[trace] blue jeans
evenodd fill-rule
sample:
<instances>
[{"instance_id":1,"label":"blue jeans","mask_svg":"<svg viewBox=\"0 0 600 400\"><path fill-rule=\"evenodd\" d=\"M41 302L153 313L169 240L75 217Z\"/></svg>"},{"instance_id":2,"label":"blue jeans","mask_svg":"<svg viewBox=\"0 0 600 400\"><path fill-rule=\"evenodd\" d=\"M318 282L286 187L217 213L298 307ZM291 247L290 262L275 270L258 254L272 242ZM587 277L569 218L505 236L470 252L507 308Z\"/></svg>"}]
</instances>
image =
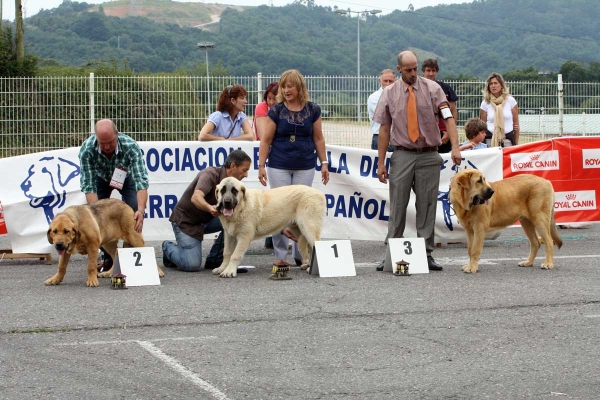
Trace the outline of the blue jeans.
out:
<instances>
[{"instance_id":1,"label":"blue jeans","mask_svg":"<svg viewBox=\"0 0 600 400\"><path fill-rule=\"evenodd\" d=\"M121 189L116 189L110 186L110 183L96 176L96 193L99 200L110 198L113 190L118 190L121 195L123 201L131 207L135 213L138 209L137 192L133 178L128 174ZM102 248L100 248L104 258L111 258L109 254Z\"/></svg>"},{"instance_id":2,"label":"blue jeans","mask_svg":"<svg viewBox=\"0 0 600 400\"><path fill-rule=\"evenodd\" d=\"M373 135L372 140L371 149L376 150L378 150L378 135ZM389 145L387 151L387 152L391 152L395 151L395 147L393 145Z\"/></svg>"},{"instance_id":3,"label":"blue jeans","mask_svg":"<svg viewBox=\"0 0 600 400\"><path fill-rule=\"evenodd\" d=\"M187 235L183 233L177 224L172 222L172 228L174 232L177 243L169 241L163 242L162 247L163 252L169 260L177 266L179 270L189 272L196 272L200 270L202 263L202 241ZM221 232L209 253L207 260L219 261L223 259L224 239L223 232ZM218 217L214 217L207 223L203 225L206 234L222 231L222 225Z\"/></svg>"},{"instance_id":4,"label":"blue jeans","mask_svg":"<svg viewBox=\"0 0 600 400\"><path fill-rule=\"evenodd\" d=\"M270 188L274 188L291 185L299 185L312 186L313 178L314 180L315 169L305 170L288 170L272 168L268 168L267 171L268 179ZM276 258L285 260L287 257L289 241L290 241L287 237L281 234L273 234L272 237L275 256ZM293 250L292 254L295 259L302 259L297 243L293 241Z\"/></svg>"},{"instance_id":5,"label":"blue jeans","mask_svg":"<svg viewBox=\"0 0 600 400\"><path fill-rule=\"evenodd\" d=\"M110 198L113 190L118 190L121 195L123 201L131 207L134 211L138 211L137 192L133 178L129 174L124 181L123 188L119 190L111 187L109 183L98 177L96 177L96 181L97 193L98 199L103 199Z\"/></svg>"}]
</instances>

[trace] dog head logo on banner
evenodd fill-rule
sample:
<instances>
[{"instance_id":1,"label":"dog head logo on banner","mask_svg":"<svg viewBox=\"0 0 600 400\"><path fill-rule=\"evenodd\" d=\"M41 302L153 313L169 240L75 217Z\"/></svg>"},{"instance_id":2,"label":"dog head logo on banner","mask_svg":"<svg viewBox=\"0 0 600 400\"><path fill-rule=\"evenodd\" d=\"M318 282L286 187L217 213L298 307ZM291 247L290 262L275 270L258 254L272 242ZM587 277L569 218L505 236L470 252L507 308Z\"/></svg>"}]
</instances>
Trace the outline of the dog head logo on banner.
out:
<instances>
[{"instance_id":1,"label":"dog head logo on banner","mask_svg":"<svg viewBox=\"0 0 600 400\"><path fill-rule=\"evenodd\" d=\"M55 209L61 207L65 204L66 196L66 186L72 179L80 175L80 168L77 164L60 157L49 156L40 158L37 162L31 165L28 171L28 175L20 186L25 196L30 199L29 205L33 208L42 208L48 223L52 221L55 214Z\"/></svg>"},{"instance_id":2,"label":"dog head logo on banner","mask_svg":"<svg viewBox=\"0 0 600 400\"><path fill-rule=\"evenodd\" d=\"M449 198L449 186L447 191L440 191L438 188L438 195L437 200L441 203L443 212L444 222L447 228L453 232L454 228L452 221L452 216L456 215L452 212L451 204ZM462 163L459 166L455 165L451 165L450 169L452 172L452 176L459 172L460 170L470 168L474 169L478 169L476 165L469 160L466 160L463 156L462 161L466 161L466 164L463 168ZM445 174L444 170L448 168L447 164L451 164L451 160L444 160L441 168L442 174ZM450 181L451 177L448 178Z\"/></svg>"}]
</instances>

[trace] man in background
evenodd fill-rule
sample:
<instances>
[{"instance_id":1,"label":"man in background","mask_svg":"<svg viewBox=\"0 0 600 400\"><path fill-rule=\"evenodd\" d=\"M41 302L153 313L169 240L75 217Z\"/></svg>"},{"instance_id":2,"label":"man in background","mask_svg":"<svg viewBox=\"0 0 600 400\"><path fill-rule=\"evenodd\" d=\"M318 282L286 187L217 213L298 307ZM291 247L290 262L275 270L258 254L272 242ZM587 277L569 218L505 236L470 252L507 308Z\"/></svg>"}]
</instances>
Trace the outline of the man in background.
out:
<instances>
[{"instance_id":1,"label":"man in background","mask_svg":"<svg viewBox=\"0 0 600 400\"><path fill-rule=\"evenodd\" d=\"M437 75L439 71L438 63L436 59L428 59L423 62L422 66L423 76L428 79L433 80L441 86L446 96L454 121L458 124L456 102L458 98L454 91L447 83L437 80ZM442 144L438 148L438 153L449 153L451 150L451 145L445 123L443 118L439 117L438 122L442 140Z\"/></svg>"},{"instance_id":2,"label":"man in background","mask_svg":"<svg viewBox=\"0 0 600 400\"><path fill-rule=\"evenodd\" d=\"M380 85L380 89L370 95L367 102L369 117L371 123L370 128L372 135L372 142L371 149L376 150L378 149L378 137L380 125L379 123L373 121L373 117L377 104L382 93L384 88L394 83L395 81L395 74L393 70L389 69L384 69L380 74L379 81ZM387 152L393 152L395 147L389 146Z\"/></svg>"}]
</instances>

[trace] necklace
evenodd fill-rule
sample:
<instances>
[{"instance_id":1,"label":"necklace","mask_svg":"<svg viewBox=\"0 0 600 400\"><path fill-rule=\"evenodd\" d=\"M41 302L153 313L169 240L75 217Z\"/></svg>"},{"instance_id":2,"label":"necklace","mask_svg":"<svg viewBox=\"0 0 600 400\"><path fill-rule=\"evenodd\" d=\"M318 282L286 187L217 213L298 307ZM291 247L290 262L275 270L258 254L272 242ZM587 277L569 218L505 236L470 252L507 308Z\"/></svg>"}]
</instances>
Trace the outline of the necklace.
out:
<instances>
[{"instance_id":1,"label":"necklace","mask_svg":"<svg viewBox=\"0 0 600 400\"><path fill-rule=\"evenodd\" d=\"M287 109L292 112L297 112L302 110L303 108L303 106L299 105L295 105L291 107L289 103L287 101L284 103Z\"/></svg>"}]
</instances>

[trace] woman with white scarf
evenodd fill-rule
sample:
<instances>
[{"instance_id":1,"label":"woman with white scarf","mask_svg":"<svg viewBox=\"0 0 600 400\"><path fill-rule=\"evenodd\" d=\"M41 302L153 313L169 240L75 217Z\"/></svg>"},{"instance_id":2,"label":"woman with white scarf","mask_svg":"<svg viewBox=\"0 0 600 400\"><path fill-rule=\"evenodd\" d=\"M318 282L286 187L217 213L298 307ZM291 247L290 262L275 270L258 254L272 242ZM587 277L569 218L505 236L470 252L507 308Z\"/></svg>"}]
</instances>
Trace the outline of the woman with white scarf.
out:
<instances>
[{"instance_id":1,"label":"woman with white scarf","mask_svg":"<svg viewBox=\"0 0 600 400\"><path fill-rule=\"evenodd\" d=\"M492 147L507 147L518 144L520 132L518 114L518 106L516 100L511 96L503 78L500 74L494 72L487 78L483 93L484 99L481 104L480 109L480 119L487 123L487 128L486 143ZM496 115L501 115L502 117L496 119Z\"/></svg>"}]
</instances>

